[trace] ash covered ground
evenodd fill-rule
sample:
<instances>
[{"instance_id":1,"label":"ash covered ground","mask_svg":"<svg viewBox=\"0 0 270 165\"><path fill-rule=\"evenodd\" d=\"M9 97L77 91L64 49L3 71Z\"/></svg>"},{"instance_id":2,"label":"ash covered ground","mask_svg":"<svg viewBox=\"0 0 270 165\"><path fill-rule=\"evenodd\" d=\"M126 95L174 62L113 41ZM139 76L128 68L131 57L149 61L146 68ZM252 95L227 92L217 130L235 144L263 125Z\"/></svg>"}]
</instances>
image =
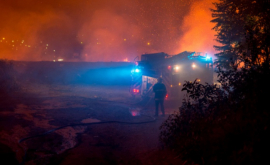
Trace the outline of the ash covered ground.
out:
<instances>
[{"instance_id":1,"label":"ash covered ground","mask_svg":"<svg viewBox=\"0 0 270 165\"><path fill-rule=\"evenodd\" d=\"M163 121L172 113L177 110L178 104L171 104L169 101L165 102L166 116L162 117L153 118L154 112L154 100L144 101L140 97L132 98L129 92L130 84L130 70L133 65L126 63L64 63L36 62L32 63L26 62L19 62L15 64L18 72L17 77L21 84L22 94L11 96L7 99L1 99L0 124L1 129L0 140L0 148L2 160L6 160L10 164L114 164L175 164L180 162L174 162L174 154L163 149L158 139L159 133L159 128Z\"/></svg>"}]
</instances>

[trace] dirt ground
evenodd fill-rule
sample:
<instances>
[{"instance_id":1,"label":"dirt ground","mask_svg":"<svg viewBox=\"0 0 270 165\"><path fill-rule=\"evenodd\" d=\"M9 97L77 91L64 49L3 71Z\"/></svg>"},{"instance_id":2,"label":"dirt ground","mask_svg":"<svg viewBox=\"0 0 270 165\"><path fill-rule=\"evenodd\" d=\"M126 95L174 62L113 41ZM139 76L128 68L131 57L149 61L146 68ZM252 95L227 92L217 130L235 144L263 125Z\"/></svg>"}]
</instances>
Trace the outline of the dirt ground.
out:
<instances>
[{"instance_id":1,"label":"dirt ground","mask_svg":"<svg viewBox=\"0 0 270 165\"><path fill-rule=\"evenodd\" d=\"M97 164L182 164L178 157L171 152L163 149L158 139L159 133L159 128L163 121L172 113L177 110L178 105L171 106L170 102L165 102L166 113L165 117L160 116L153 119L154 111L153 100L139 104L143 102L140 97L132 98L129 93L129 86L62 85L53 85L27 84L23 88L25 94L2 101L0 115L0 151L1 159L11 164L23 164L30 165L39 164L45 165L52 164L67 165L80 164L80 165ZM63 127L57 130L52 129ZM132 122L138 124L129 124Z\"/></svg>"}]
</instances>

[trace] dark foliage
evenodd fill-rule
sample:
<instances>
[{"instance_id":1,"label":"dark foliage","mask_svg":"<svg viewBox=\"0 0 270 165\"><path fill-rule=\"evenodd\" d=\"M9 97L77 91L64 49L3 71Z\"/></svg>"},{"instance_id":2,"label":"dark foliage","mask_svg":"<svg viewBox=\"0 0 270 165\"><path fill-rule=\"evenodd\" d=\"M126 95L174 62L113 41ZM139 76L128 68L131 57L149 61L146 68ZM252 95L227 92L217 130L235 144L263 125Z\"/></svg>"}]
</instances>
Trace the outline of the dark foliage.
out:
<instances>
[{"instance_id":1,"label":"dark foliage","mask_svg":"<svg viewBox=\"0 0 270 165\"><path fill-rule=\"evenodd\" d=\"M269 61L270 45L269 47L270 37L270 26L269 22L270 18L269 11L270 13L270 4L269 0L261 0L257 1L251 0L221 0L217 3L214 3L216 7L215 9L212 9L213 14L212 15L214 19L210 22L216 23L214 29L217 33L217 40L221 45L214 47L220 52L216 54L217 58L216 64L221 67L225 67L228 68L243 64L247 67L260 64L264 61Z\"/></svg>"},{"instance_id":2,"label":"dark foliage","mask_svg":"<svg viewBox=\"0 0 270 165\"><path fill-rule=\"evenodd\" d=\"M269 98L270 88L269 84L270 68L269 61L270 53L269 16L267 13L270 5L264 6L269 1L233 0L221 0L213 11L216 25L215 29L218 33L217 39L223 46L216 47L221 52L217 54L218 78L221 85L199 84L197 81L184 83L182 90L187 92L187 96L178 112L169 116L169 117L161 126L160 140L165 146L174 150L183 159L191 163L203 164L270 164L268 159L270 143L269 118L270 111L269 104Z\"/></svg>"},{"instance_id":3,"label":"dark foliage","mask_svg":"<svg viewBox=\"0 0 270 165\"><path fill-rule=\"evenodd\" d=\"M255 164L269 161L267 157L269 144L269 113L268 97L270 90L267 79L270 75L269 68L261 67L254 69L246 69L223 72L220 71L222 75L220 79L223 88L219 88L215 85L205 85L199 84L196 80L192 83L188 82L185 83L183 90L187 91L189 97L183 102L183 106L179 108L179 112L172 115L162 124L161 129L160 139L166 146L175 150L184 159L201 164Z\"/></svg>"}]
</instances>

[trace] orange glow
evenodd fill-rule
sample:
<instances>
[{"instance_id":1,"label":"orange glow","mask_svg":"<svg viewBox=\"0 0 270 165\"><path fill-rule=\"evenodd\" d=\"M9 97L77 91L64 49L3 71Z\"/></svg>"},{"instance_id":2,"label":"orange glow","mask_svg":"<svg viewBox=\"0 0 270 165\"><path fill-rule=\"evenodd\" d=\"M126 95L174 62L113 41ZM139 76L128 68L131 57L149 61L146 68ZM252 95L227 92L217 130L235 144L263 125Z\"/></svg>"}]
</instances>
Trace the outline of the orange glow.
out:
<instances>
[{"instance_id":1,"label":"orange glow","mask_svg":"<svg viewBox=\"0 0 270 165\"><path fill-rule=\"evenodd\" d=\"M211 29L214 25L210 23L211 17L211 13L209 9L213 8L212 3L218 0L205 0L183 1L170 0L162 1L133 1L113 0L115 1L103 0L85 0L77 1L71 0L47 1L39 2L31 0L25 1L2 1L0 8L0 19L2 22L0 25L0 59L39 61L50 61L53 59L63 58L67 61L123 61L123 59L132 59L145 53L151 53L164 52L170 55L178 54L183 51L201 51L206 52L212 57L215 52L213 48L215 32Z\"/></svg>"},{"instance_id":2,"label":"orange glow","mask_svg":"<svg viewBox=\"0 0 270 165\"><path fill-rule=\"evenodd\" d=\"M214 57L214 54L217 53L213 47L213 45L218 45L218 44L215 40L214 41L216 32L212 29L214 26L214 24L210 22L212 19L210 8L214 8L213 4L211 3L216 2L219 0L201 0L203 1L198 1L194 3L193 4L190 11L189 15L185 17L184 21L184 25L182 26L182 30L184 34L179 40L179 49L176 50L176 52L189 51L202 52L206 52L212 57Z\"/></svg>"},{"instance_id":3,"label":"orange glow","mask_svg":"<svg viewBox=\"0 0 270 165\"><path fill-rule=\"evenodd\" d=\"M127 59L129 58L126 58L122 61L127 62L131 62Z\"/></svg>"}]
</instances>

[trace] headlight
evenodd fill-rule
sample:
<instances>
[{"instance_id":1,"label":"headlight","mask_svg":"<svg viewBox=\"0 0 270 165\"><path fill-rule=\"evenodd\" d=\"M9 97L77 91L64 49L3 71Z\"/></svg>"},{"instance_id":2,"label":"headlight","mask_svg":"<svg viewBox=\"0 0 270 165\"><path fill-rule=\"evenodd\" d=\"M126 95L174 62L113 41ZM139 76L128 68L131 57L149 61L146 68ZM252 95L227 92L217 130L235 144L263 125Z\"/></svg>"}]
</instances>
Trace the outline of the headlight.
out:
<instances>
[{"instance_id":1,"label":"headlight","mask_svg":"<svg viewBox=\"0 0 270 165\"><path fill-rule=\"evenodd\" d=\"M196 66L194 62L192 65L192 68L196 68Z\"/></svg>"},{"instance_id":2,"label":"headlight","mask_svg":"<svg viewBox=\"0 0 270 165\"><path fill-rule=\"evenodd\" d=\"M178 70L179 72L180 66L176 65L175 64L174 69L177 73Z\"/></svg>"}]
</instances>

